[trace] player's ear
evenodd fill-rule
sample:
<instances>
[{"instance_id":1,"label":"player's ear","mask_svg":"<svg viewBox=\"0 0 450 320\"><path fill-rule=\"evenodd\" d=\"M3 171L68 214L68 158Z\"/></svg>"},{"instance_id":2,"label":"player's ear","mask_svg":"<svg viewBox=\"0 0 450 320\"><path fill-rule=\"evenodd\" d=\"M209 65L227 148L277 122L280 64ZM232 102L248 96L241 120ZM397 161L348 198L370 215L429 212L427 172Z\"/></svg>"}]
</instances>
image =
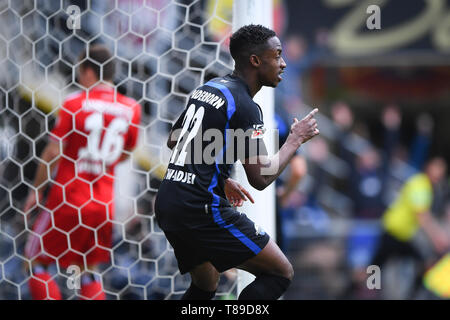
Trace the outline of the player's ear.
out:
<instances>
[{"instance_id":1,"label":"player's ear","mask_svg":"<svg viewBox=\"0 0 450 320\"><path fill-rule=\"evenodd\" d=\"M259 67L261 63L261 58L254 54L253 53L250 57L250 61L251 65L255 67Z\"/></svg>"}]
</instances>

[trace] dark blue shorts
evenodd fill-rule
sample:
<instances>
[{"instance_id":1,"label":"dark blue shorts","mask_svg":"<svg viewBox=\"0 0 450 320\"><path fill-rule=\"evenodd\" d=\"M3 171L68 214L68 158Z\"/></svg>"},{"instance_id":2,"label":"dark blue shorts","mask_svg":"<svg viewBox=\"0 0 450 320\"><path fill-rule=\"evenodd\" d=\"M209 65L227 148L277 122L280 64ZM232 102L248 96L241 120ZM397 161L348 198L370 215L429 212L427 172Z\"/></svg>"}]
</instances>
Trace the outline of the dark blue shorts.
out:
<instances>
[{"instance_id":1,"label":"dark blue shorts","mask_svg":"<svg viewBox=\"0 0 450 320\"><path fill-rule=\"evenodd\" d=\"M270 237L259 227L244 214L228 207L229 208L213 209L211 223L201 226L188 228L180 230L163 230L174 251L181 274L188 272L198 265L208 261L212 263L219 272L223 272L229 269L240 265L249 259L257 255L267 244ZM225 220L221 217L227 217Z\"/></svg>"}]
</instances>

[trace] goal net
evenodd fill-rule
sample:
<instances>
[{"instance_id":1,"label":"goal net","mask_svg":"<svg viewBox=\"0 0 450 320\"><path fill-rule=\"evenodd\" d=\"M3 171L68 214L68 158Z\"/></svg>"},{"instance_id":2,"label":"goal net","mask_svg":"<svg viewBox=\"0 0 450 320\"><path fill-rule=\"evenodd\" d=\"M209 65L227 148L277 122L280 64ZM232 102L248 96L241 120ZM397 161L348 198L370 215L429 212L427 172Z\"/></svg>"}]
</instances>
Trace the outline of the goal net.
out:
<instances>
[{"instance_id":1,"label":"goal net","mask_svg":"<svg viewBox=\"0 0 450 320\"><path fill-rule=\"evenodd\" d=\"M228 51L228 38L232 29L233 0L132 0L94 1L0 0L0 299L31 299L28 284L31 262L25 255L25 246L35 221L46 202L40 203L29 213L22 211L26 195L33 186L33 179L43 150L48 140L60 107L67 96L80 88L76 82L77 57L88 45L100 43L105 45L113 52L116 65L115 84L119 92L135 99L142 107L138 146L129 160L116 167L115 196L115 218L113 222L113 245L110 250L111 262L101 266L96 272L108 299L178 299L190 283L189 275L182 276L179 272L173 251L156 222L153 211L153 201L170 156L170 150L164 146L171 126L184 108L190 94L196 87L214 77L224 75L232 71L233 63ZM70 284L76 283L76 273L53 265L49 271L59 285L64 299L79 299L79 289ZM217 298L225 299L237 297L238 278L235 269L221 275Z\"/></svg>"}]
</instances>

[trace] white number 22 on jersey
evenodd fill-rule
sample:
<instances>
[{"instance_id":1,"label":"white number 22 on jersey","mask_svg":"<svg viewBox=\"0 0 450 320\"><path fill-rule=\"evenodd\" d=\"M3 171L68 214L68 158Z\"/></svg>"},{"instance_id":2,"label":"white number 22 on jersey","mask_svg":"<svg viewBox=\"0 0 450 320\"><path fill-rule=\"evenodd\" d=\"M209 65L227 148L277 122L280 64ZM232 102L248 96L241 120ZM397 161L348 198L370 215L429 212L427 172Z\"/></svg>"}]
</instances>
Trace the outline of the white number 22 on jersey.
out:
<instances>
[{"instance_id":1,"label":"white number 22 on jersey","mask_svg":"<svg viewBox=\"0 0 450 320\"><path fill-rule=\"evenodd\" d=\"M183 122L183 126L176 145L173 152L170 162L180 166L184 166L186 159L187 154L186 149L190 142L196 135L201 125L205 110L202 106L195 113L195 105L191 104L186 112ZM179 145L185 133L192 127L180 151L178 152ZM178 153L178 158L176 158Z\"/></svg>"},{"instance_id":2,"label":"white number 22 on jersey","mask_svg":"<svg viewBox=\"0 0 450 320\"><path fill-rule=\"evenodd\" d=\"M101 134L104 127L103 115L99 113L93 113L85 119L85 130L89 132L87 147L79 150L79 159L88 159L94 161L104 161L107 166L115 162L120 156L123 150L124 142L124 138L122 134L126 132L128 128L128 122L122 118L114 118L106 129L106 131L102 142L101 139Z\"/></svg>"}]
</instances>

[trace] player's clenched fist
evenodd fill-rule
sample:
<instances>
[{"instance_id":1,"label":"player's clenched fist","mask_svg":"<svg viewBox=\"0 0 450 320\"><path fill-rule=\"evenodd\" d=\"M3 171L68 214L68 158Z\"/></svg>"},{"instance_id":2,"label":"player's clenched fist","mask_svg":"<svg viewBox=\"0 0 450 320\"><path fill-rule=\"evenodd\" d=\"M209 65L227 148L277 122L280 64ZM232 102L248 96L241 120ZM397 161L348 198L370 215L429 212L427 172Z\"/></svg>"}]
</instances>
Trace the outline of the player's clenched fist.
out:
<instances>
[{"instance_id":1,"label":"player's clenched fist","mask_svg":"<svg viewBox=\"0 0 450 320\"><path fill-rule=\"evenodd\" d=\"M313 110L301 120L299 121L294 117L294 122L291 126L290 134L299 145L304 143L320 133L317 127L317 122L314 116L319 110L316 108Z\"/></svg>"}]
</instances>

